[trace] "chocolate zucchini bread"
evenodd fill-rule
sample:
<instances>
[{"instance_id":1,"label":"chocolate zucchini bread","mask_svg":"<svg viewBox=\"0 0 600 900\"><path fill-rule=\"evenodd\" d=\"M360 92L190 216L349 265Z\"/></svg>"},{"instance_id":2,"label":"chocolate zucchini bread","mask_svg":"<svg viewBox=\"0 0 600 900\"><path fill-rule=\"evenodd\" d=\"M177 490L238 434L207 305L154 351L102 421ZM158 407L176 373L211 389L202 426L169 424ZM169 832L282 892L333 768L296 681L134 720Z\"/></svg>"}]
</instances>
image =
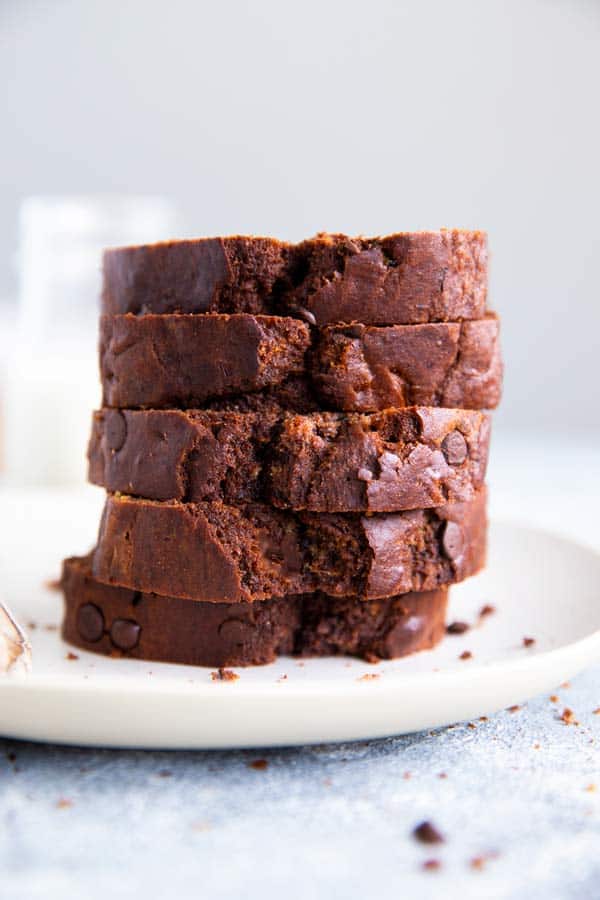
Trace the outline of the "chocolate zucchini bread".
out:
<instances>
[{"instance_id":1,"label":"chocolate zucchini bread","mask_svg":"<svg viewBox=\"0 0 600 900\"><path fill-rule=\"evenodd\" d=\"M112 494L107 499L92 562L93 575L100 581L138 590L199 601L239 603L260 600L273 596L320 591L331 595L379 598L407 592L431 590L461 580L478 571L484 565L486 538L486 495L483 487L470 502L448 504L440 508L377 515L294 513L257 503L233 506L217 501L202 503L156 502Z\"/></svg>"},{"instance_id":2,"label":"chocolate zucchini bread","mask_svg":"<svg viewBox=\"0 0 600 900\"><path fill-rule=\"evenodd\" d=\"M100 362L104 405L112 407L200 407L208 401L230 398L284 385L288 379L302 374L308 383L304 393L312 393L323 409L365 412L412 405L492 409L499 403L502 372L498 338L499 320L491 314L480 320L452 323L375 327L361 325L320 328L312 342L308 326L294 319L246 315L177 315L104 316L100 328ZM285 394L277 400L285 403Z\"/></svg>"},{"instance_id":3,"label":"chocolate zucchini bread","mask_svg":"<svg viewBox=\"0 0 600 900\"><path fill-rule=\"evenodd\" d=\"M104 313L241 313L296 316L316 325L355 322L366 324L409 324L479 318L484 314L487 291L487 237L480 231L443 230L430 232L400 233L380 238L351 238L344 235L318 235L295 246L266 238L245 237L215 238L176 241L107 250L104 254L102 308Z\"/></svg>"},{"instance_id":4,"label":"chocolate zucchini bread","mask_svg":"<svg viewBox=\"0 0 600 900\"><path fill-rule=\"evenodd\" d=\"M105 409L94 413L89 451L89 480L113 492L121 492L149 499L199 502L219 500L229 504L264 502L283 508L321 512L385 512L441 506L448 502L470 500L485 479L491 424L488 412L421 407L388 410L370 415L330 413L290 414L274 407L261 413L193 410L127 410Z\"/></svg>"},{"instance_id":5,"label":"chocolate zucchini bread","mask_svg":"<svg viewBox=\"0 0 600 900\"><path fill-rule=\"evenodd\" d=\"M262 665L281 655L351 654L370 660L396 657L432 646L442 637L449 586L477 573L485 563L487 526L485 481L492 411L500 401L502 377L498 317L487 309L487 237L480 231L444 230L370 238L322 234L296 244L254 237L207 238L110 249L104 253L100 330L100 369L104 406L94 414L88 453L90 481L108 492L95 549L87 557L64 560L62 585L65 601L63 637L82 649L142 659L213 666Z\"/></svg>"},{"instance_id":6,"label":"chocolate zucchini bread","mask_svg":"<svg viewBox=\"0 0 600 900\"><path fill-rule=\"evenodd\" d=\"M401 656L434 646L444 635L447 589L405 594L380 600L364 600L356 597L334 598L322 594L294 595L251 603L192 603L178 598L159 596L104 584L94 579L89 558L71 558L64 561L61 583L65 598L65 613L62 629L64 639L80 648L109 655L204 666L243 666L270 663L280 654L306 656L345 654L361 657L370 661Z\"/></svg>"}]
</instances>

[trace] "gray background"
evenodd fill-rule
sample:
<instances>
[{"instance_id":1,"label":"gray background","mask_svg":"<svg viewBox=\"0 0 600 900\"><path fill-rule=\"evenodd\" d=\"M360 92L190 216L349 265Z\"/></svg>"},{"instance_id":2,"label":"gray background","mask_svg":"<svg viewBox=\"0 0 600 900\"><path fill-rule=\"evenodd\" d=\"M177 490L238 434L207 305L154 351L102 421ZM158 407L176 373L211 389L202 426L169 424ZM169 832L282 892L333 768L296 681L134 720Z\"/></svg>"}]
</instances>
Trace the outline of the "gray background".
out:
<instances>
[{"instance_id":1,"label":"gray background","mask_svg":"<svg viewBox=\"0 0 600 900\"><path fill-rule=\"evenodd\" d=\"M277 0L219 3L167 2L47 2L0 1L0 147L0 296L15 294L13 259L19 199L30 193L110 192L161 193L173 196L185 212L187 234L258 232L298 239L320 230L373 233L448 225L488 228L493 252L492 302L503 314L507 371L505 400L497 421L500 427L576 430L600 427L597 362L600 303L598 297L600 115L600 4L587 0L400 2L385 0L287 3Z\"/></svg>"}]
</instances>

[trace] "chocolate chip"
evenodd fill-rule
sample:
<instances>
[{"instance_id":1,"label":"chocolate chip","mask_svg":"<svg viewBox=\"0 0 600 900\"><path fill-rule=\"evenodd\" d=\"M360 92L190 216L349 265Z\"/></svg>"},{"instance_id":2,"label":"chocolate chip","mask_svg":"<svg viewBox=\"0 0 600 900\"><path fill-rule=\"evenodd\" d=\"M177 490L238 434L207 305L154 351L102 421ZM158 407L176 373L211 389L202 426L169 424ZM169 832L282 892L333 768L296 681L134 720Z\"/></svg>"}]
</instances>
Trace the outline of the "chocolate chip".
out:
<instances>
[{"instance_id":1,"label":"chocolate chip","mask_svg":"<svg viewBox=\"0 0 600 900\"><path fill-rule=\"evenodd\" d=\"M425 821L416 826L413 832L415 838L423 843L430 844L444 843L444 838L442 835L432 823L428 821Z\"/></svg>"},{"instance_id":2,"label":"chocolate chip","mask_svg":"<svg viewBox=\"0 0 600 900\"><path fill-rule=\"evenodd\" d=\"M459 465L464 462L468 455L468 448L464 437L460 432L455 430L446 436L441 446L447 462L452 465Z\"/></svg>"},{"instance_id":3,"label":"chocolate chip","mask_svg":"<svg viewBox=\"0 0 600 900\"><path fill-rule=\"evenodd\" d=\"M125 651L133 649L138 644L141 631L140 625L136 622L132 620L122 619L115 619L111 626L110 637L112 642L116 648Z\"/></svg>"},{"instance_id":4,"label":"chocolate chip","mask_svg":"<svg viewBox=\"0 0 600 900\"><path fill-rule=\"evenodd\" d=\"M444 529L443 540L443 547L446 554L452 562L457 563L463 555L464 545L464 536L461 527L456 523L451 521L447 521Z\"/></svg>"},{"instance_id":5,"label":"chocolate chip","mask_svg":"<svg viewBox=\"0 0 600 900\"><path fill-rule=\"evenodd\" d=\"M127 424L124 416L116 409L106 413L105 424L105 433L107 445L109 449L116 452L120 450L124 444L127 436Z\"/></svg>"},{"instance_id":6,"label":"chocolate chip","mask_svg":"<svg viewBox=\"0 0 600 900\"><path fill-rule=\"evenodd\" d=\"M100 609L95 604L87 603L79 607L77 615L77 630L82 639L88 642L96 642L100 640L104 632L104 618Z\"/></svg>"},{"instance_id":7,"label":"chocolate chip","mask_svg":"<svg viewBox=\"0 0 600 900\"><path fill-rule=\"evenodd\" d=\"M466 622L460 621L454 621L448 625L446 630L448 634L455 635L459 635L464 633L469 630L470 626Z\"/></svg>"}]
</instances>

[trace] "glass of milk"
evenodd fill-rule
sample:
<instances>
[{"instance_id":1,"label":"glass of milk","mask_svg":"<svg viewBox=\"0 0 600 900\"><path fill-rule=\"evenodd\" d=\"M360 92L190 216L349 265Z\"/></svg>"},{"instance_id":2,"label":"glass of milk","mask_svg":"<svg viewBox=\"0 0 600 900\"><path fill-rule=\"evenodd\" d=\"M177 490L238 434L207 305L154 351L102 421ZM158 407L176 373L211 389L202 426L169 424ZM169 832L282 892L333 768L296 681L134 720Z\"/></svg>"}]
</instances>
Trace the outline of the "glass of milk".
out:
<instances>
[{"instance_id":1,"label":"glass of milk","mask_svg":"<svg viewBox=\"0 0 600 900\"><path fill-rule=\"evenodd\" d=\"M19 256L20 285L17 317L10 346L4 358L2 388L3 483L11 485L83 484L86 474L86 450L92 411L100 402L97 344L102 249L107 246L151 242L172 237L178 227L174 205L164 198L124 196L71 197L30 197L22 203L19 226L20 243Z\"/></svg>"}]
</instances>

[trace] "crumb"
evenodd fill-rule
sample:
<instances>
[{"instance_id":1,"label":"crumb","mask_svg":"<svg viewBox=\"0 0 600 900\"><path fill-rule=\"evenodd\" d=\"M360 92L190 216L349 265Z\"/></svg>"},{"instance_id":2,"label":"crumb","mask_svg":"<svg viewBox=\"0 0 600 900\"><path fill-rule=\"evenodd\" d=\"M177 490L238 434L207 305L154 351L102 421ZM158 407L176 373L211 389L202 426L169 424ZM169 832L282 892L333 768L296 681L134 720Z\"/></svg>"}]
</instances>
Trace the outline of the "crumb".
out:
<instances>
[{"instance_id":1,"label":"crumb","mask_svg":"<svg viewBox=\"0 0 600 900\"><path fill-rule=\"evenodd\" d=\"M483 715L485 716L480 716L479 722L480 721L485 722L489 720L487 716Z\"/></svg>"},{"instance_id":2,"label":"crumb","mask_svg":"<svg viewBox=\"0 0 600 900\"><path fill-rule=\"evenodd\" d=\"M454 621L447 626L446 631L448 634L455 635L465 634L470 628L469 624L463 621Z\"/></svg>"},{"instance_id":3,"label":"crumb","mask_svg":"<svg viewBox=\"0 0 600 900\"><path fill-rule=\"evenodd\" d=\"M377 679L381 676L380 675L376 673L365 673L365 674L358 678L357 681L368 681Z\"/></svg>"},{"instance_id":4,"label":"crumb","mask_svg":"<svg viewBox=\"0 0 600 900\"><path fill-rule=\"evenodd\" d=\"M277 679L278 682L282 682L288 679L288 675L286 674L282 674L279 679Z\"/></svg>"},{"instance_id":5,"label":"crumb","mask_svg":"<svg viewBox=\"0 0 600 900\"><path fill-rule=\"evenodd\" d=\"M53 591L61 591L61 584L60 579L48 579L43 582L43 586L47 589Z\"/></svg>"},{"instance_id":6,"label":"crumb","mask_svg":"<svg viewBox=\"0 0 600 900\"><path fill-rule=\"evenodd\" d=\"M540 743L538 742L537 742L533 745L533 749L535 750L539 750L541 747Z\"/></svg>"},{"instance_id":7,"label":"crumb","mask_svg":"<svg viewBox=\"0 0 600 900\"><path fill-rule=\"evenodd\" d=\"M490 604L486 604L480 609L479 616L481 618L488 616L496 612L496 607Z\"/></svg>"},{"instance_id":8,"label":"crumb","mask_svg":"<svg viewBox=\"0 0 600 900\"><path fill-rule=\"evenodd\" d=\"M521 710L521 706L517 704L514 705L510 706L505 710L511 713L514 713Z\"/></svg>"},{"instance_id":9,"label":"crumb","mask_svg":"<svg viewBox=\"0 0 600 900\"><path fill-rule=\"evenodd\" d=\"M441 772L438 774L438 778L443 779L447 779L447 773L443 772Z\"/></svg>"},{"instance_id":10,"label":"crumb","mask_svg":"<svg viewBox=\"0 0 600 900\"><path fill-rule=\"evenodd\" d=\"M234 681L238 680L240 676L233 672L232 670L220 667L216 672L211 672L211 680L216 681Z\"/></svg>"},{"instance_id":11,"label":"crumb","mask_svg":"<svg viewBox=\"0 0 600 900\"><path fill-rule=\"evenodd\" d=\"M60 809L64 809L69 808L73 806L73 801L65 798L60 798L56 803L56 808Z\"/></svg>"},{"instance_id":12,"label":"crumb","mask_svg":"<svg viewBox=\"0 0 600 900\"><path fill-rule=\"evenodd\" d=\"M479 871L483 870L487 862L497 858L498 853L494 851L482 854L481 854L472 858L469 862L469 866L475 871Z\"/></svg>"},{"instance_id":13,"label":"crumb","mask_svg":"<svg viewBox=\"0 0 600 900\"><path fill-rule=\"evenodd\" d=\"M572 709L565 707L562 713L559 718L564 724L569 725L579 725L579 722L575 719L575 715Z\"/></svg>"},{"instance_id":14,"label":"crumb","mask_svg":"<svg viewBox=\"0 0 600 900\"><path fill-rule=\"evenodd\" d=\"M431 858L423 862L422 867L425 871L436 871L440 869L442 864L440 860Z\"/></svg>"},{"instance_id":15,"label":"crumb","mask_svg":"<svg viewBox=\"0 0 600 900\"><path fill-rule=\"evenodd\" d=\"M523 647L528 648L534 645L535 645L536 641L535 638L529 637L523 637L522 641Z\"/></svg>"},{"instance_id":16,"label":"crumb","mask_svg":"<svg viewBox=\"0 0 600 900\"><path fill-rule=\"evenodd\" d=\"M12 763L16 762L17 757L16 753L12 751L8 751L6 754L7 760Z\"/></svg>"},{"instance_id":17,"label":"crumb","mask_svg":"<svg viewBox=\"0 0 600 900\"><path fill-rule=\"evenodd\" d=\"M413 829L413 836L422 843L431 844L444 843L444 837L432 823L428 821L423 821Z\"/></svg>"},{"instance_id":18,"label":"crumb","mask_svg":"<svg viewBox=\"0 0 600 900\"><path fill-rule=\"evenodd\" d=\"M268 768L268 760L260 758L262 759L257 759L252 761L248 763L248 767L252 768L256 770L262 771Z\"/></svg>"},{"instance_id":19,"label":"crumb","mask_svg":"<svg viewBox=\"0 0 600 900\"><path fill-rule=\"evenodd\" d=\"M300 661L295 664L299 667L305 667L305 663L301 661ZM350 665L349 663L348 665Z\"/></svg>"},{"instance_id":20,"label":"crumb","mask_svg":"<svg viewBox=\"0 0 600 900\"><path fill-rule=\"evenodd\" d=\"M157 772L158 777L165 778L171 777L172 775L172 771L167 769L162 769Z\"/></svg>"},{"instance_id":21,"label":"crumb","mask_svg":"<svg viewBox=\"0 0 600 900\"><path fill-rule=\"evenodd\" d=\"M70 661L75 661L79 659L78 655L69 651L66 655L66 659Z\"/></svg>"},{"instance_id":22,"label":"crumb","mask_svg":"<svg viewBox=\"0 0 600 900\"><path fill-rule=\"evenodd\" d=\"M462 652L458 658L461 660L466 660L471 659L473 655L471 651L466 650Z\"/></svg>"},{"instance_id":23,"label":"crumb","mask_svg":"<svg viewBox=\"0 0 600 900\"><path fill-rule=\"evenodd\" d=\"M597 786L595 783L591 783L586 786L585 791L588 792L596 792L597 790Z\"/></svg>"},{"instance_id":24,"label":"crumb","mask_svg":"<svg viewBox=\"0 0 600 900\"><path fill-rule=\"evenodd\" d=\"M58 630L58 626L55 624L47 624L44 626L44 630L50 632L54 632Z\"/></svg>"},{"instance_id":25,"label":"crumb","mask_svg":"<svg viewBox=\"0 0 600 900\"><path fill-rule=\"evenodd\" d=\"M571 685L569 681L565 681L559 686L564 689L568 689L572 686Z\"/></svg>"},{"instance_id":26,"label":"crumb","mask_svg":"<svg viewBox=\"0 0 600 900\"><path fill-rule=\"evenodd\" d=\"M403 774L403 779L406 780L410 780L412 776L412 773L409 771L405 771Z\"/></svg>"},{"instance_id":27,"label":"crumb","mask_svg":"<svg viewBox=\"0 0 600 900\"><path fill-rule=\"evenodd\" d=\"M549 699L551 703L556 703L559 701L559 697L557 695L553 694L554 695L550 695Z\"/></svg>"},{"instance_id":28,"label":"crumb","mask_svg":"<svg viewBox=\"0 0 600 900\"><path fill-rule=\"evenodd\" d=\"M35 630L37 627L37 623L34 621L30 621L26 623L26 627L31 630Z\"/></svg>"},{"instance_id":29,"label":"crumb","mask_svg":"<svg viewBox=\"0 0 600 900\"><path fill-rule=\"evenodd\" d=\"M600 707L597 707L597 708L593 710L593 714L596 715L600 715Z\"/></svg>"},{"instance_id":30,"label":"crumb","mask_svg":"<svg viewBox=\"0 0 600 900\"><path fill-rule=\"evenodd\" d=\"M363 658L367 663L376 664L381 663L381 657L373 653L367 652Z\"/></svg>"},{"instance_id":31,"label":"crumb","mask_svg":"<svg viewBox=\"0 0 600 900\"><path fill-rule=\"evenodd\" d=\"M476 728L476 726L474 723L470 722L468 724L467 722L467 727L472 730Z\"/></svg>"}]
</instances>

